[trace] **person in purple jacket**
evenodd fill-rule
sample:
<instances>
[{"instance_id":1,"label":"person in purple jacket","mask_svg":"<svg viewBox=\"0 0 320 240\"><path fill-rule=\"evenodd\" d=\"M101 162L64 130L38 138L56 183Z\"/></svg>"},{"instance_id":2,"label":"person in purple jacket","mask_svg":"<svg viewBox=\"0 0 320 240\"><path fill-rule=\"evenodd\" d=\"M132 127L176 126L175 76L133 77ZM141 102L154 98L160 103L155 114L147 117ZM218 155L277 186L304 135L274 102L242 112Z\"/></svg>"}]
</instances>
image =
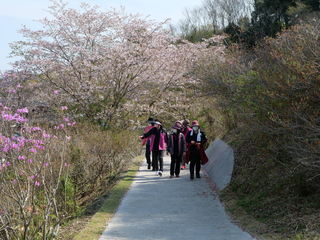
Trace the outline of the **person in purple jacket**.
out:
<instances>
[{"instance_id":1,"label":"person in purple jacket","mask_svg":"<svg viewBox=\"0 0 320 240\"><path fill-rule=\"evenodd\" d=\"M163 128L161 122L155 118L154 123L154 127L140 137L142 139L150 137L150 149L152 152L152 166L153 170L157 171L159 176L162 176L163 172L163 160L164 152L166 151L167 147L167 135Z\"/></svg>"}]
</instances>

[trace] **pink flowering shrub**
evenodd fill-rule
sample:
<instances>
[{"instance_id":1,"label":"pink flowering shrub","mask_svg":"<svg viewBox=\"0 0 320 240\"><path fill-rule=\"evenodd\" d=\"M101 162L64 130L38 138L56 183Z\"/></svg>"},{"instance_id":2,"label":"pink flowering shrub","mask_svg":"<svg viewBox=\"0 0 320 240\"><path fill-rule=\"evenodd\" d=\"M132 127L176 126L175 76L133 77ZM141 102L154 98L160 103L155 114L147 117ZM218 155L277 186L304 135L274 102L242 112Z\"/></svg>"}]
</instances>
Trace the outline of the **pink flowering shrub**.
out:
<instances>
[{"instance_id":1,"label":"pink flowering shrub","mask_svg":"<svg viewBox=\"0 0 320 240\"><path fill-rule=\"evenodd\" d=\"M70 165L67 158L67 151L69 143L65 128L49 132L37 126L35 127L29 126L28 120L26 116L28 113L28 108L13 109L0 103L0 239L52 239L58 231L60 224L66 215L67 208L65 198L60 196L65 193L61 189L61 181L68 178Z\"/></svg>"}]
</instances>

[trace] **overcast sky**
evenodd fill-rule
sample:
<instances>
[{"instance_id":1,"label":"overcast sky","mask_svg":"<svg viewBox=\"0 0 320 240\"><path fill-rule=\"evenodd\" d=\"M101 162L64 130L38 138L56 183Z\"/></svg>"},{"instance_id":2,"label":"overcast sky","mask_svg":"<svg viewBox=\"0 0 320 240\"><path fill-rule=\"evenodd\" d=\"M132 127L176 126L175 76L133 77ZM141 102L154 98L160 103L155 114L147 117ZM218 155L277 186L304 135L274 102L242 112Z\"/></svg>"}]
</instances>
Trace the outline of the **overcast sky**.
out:
<instances>
[{"instance_id":1,"label":"overcast sky","mask_svg":"<svg viewBox=\"0 0 320 240\"><path fill-rule=\"evenodd\" d=\"M35 20L37 20L49 14L46 11L50 4L50 0L0 0L0 28L1 32L0 43L0 72L11 68L8 63L12 60L8 58L10 51L9 43L22 39L18 31L23 24L36 30L38 25ZM81 2L86 2L92 5L97 5L101 7L101 9L107 9L111 7L117 7L124 6L127 12L132 13L140 13L156 20L161 21L167 18L171 19L173 24L183 17L184 8L192 8L201 5L202 0L82 0L64 0L64 2L68 2L70 7L78 8Z\"/></svg>"}]
</instances>

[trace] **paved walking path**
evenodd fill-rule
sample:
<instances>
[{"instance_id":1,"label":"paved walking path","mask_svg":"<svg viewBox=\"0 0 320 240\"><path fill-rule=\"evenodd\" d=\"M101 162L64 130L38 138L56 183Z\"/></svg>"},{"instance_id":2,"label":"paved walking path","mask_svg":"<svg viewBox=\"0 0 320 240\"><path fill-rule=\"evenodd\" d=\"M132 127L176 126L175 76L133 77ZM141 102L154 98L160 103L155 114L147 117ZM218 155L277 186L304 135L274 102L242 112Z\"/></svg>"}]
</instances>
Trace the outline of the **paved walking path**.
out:
<instances>
[{"instance_id":1,"label":"paved walking path","mask_svg":"<svg viewBox=\"0 0 320 240\"><path fill-rule=\"evenodd\" d=\"M251 236L243 231L235 225L231 223L221 204L209 186L205 177L191 181L189 177L189 170L182 170L180 178L169 179L170 160L168 156L164 158L164 175L161 177L155 175L155 173L147 169L145 162L141 167L130 189L124 198L118 210L99 240L207 240L254 240Z\"/></svg>"}]
</instances>

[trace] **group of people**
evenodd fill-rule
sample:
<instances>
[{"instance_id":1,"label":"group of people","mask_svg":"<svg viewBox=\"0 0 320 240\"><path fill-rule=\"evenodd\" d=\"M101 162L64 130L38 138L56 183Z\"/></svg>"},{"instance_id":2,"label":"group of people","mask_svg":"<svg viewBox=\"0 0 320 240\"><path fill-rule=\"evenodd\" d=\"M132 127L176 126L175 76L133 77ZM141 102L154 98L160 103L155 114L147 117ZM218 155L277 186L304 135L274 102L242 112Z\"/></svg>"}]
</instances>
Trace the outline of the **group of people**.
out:
<instances>
[{"instance_id":1,"label":"group of people","mask_svg":"<svg viewBox=\"0 0 320 240\"><path fill-rule=\"evenodd\" d=\"M169 153L171 157L170 173L170 177L179 177L180 171L186 168L186 164L190 163L189 170L190 168L190 178L192 181L196 175L196 178L201 178L200 174L201 164L205 164L208 160L205 153L204 144L206 143L207 139L204 132L200 130L199 122L196 120L192 121L191 126L188 120L176 121L172 127L170 132L168 134L164 129L161 122L158 119L148 118L148 125L144 130L144 134L140 137L143 145L146 145L146 150L145 154L147 162L148 168L153 170L151 171L156 171L159 176L162 176L163 172L163 159L165 152Z\"/></svg>"}]
</instances>

